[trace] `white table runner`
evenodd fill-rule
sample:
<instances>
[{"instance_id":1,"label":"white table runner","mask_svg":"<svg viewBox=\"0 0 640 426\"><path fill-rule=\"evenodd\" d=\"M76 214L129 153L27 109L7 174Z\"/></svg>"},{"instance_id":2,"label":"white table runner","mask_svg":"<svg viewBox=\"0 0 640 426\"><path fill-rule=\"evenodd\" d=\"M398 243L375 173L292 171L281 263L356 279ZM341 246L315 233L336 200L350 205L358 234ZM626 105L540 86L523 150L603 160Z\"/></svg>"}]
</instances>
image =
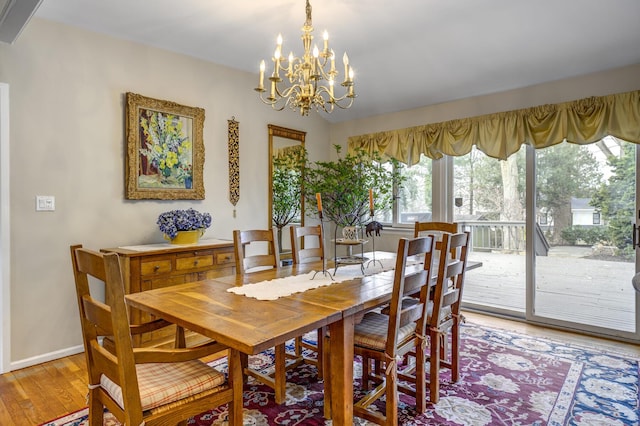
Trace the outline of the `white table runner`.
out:
<instances>
[{"instance_id":1,"label":"white table runner","mask_svg":"<svg viewBox=\"0 0 640 426\"><path fill-rule=\"evenodd\" d=\"M365 271L364 276L359 265L340 266L335 273L333 268L328 270L333 275L333 279L328 275L323 275L322 271L317 272L313 271L305 274L274 279L227 289L227 291L237 294L262 300L273 300L293 294L341 282L394 269L395 263L395 259L382 259L381 261L376 260L375 265L371 264Z\"/></svg>"}]
</instances>

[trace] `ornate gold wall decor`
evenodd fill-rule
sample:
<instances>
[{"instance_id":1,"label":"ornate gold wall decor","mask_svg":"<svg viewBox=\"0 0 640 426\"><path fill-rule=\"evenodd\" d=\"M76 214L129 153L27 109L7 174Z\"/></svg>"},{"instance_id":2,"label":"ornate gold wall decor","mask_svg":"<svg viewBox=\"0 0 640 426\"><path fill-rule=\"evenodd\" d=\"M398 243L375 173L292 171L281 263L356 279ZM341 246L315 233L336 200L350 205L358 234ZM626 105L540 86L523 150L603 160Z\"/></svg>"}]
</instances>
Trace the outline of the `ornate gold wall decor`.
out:
<instances>
[{"instance_id":1,"label":"ornate gold wall decor","mask_svg":"<svg viewBox=\"0 0 640 426\"><path fill-rule=\"evenodd\" d=\"M205 198L203 175L204 152L203 135L204 109L186 106L169 101L155 99L128 92L126 96L126 126L127 152L125 174L126 190L125 194L127 199L157 199L168 200L185 199L200 200Z\"/></svg>"},{"instance_id":2,"label":"ornate gold wall decor","mask_svg":"<svg viewBox=\"0 0 640 426\"><path fill-rule=\"evenodd\" d=\"M239 146L239 123L235 119L234 115L231 120L228 120L228 134L229 168L229 199L234 207L233 216L234 218L236 215L235 207L239 199L240 193Z\"/></svg>"}]
</instances>

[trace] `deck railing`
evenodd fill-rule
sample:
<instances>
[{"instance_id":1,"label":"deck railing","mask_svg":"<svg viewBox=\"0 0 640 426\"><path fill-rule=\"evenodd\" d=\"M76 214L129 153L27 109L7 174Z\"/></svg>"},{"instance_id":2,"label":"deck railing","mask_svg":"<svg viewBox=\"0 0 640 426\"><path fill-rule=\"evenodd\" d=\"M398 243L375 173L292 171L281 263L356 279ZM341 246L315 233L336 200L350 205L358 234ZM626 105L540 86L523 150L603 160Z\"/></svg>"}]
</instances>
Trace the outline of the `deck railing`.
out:
<instances>
[{"instance_id":1,"label":"deck railing","mask_svg":"<svg viewBox=\"0 0 640 426\"><path fill-rule=\"evenodd\" d=\"M521 252L526 251L526 242L525 221L458 221L464 231L471 231L471 242L472 250L480 251Z\"/></svg>"}]
</instances>

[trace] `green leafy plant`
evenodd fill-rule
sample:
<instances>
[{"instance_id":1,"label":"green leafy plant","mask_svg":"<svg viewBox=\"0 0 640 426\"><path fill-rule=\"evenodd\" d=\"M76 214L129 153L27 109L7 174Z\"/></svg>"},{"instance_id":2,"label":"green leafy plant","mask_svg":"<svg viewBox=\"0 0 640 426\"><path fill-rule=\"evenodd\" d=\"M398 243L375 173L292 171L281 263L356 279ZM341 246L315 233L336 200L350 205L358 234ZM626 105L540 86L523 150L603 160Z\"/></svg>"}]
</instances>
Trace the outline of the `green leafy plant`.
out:
<instances>
[{"instance_id":1,"label":"green leafy plant","mask_svg":"<svg viewBox=\"0 0 640 426\"><path fill-rule=\"evenodd\" d=\"M578 225L573 226L567 227L561 230L561 237L571 245L576 245L580 243L588 245L593 245L597 243L607 243L607 231L605 226L596 226L590 227Z\"/></svg>"},{"instance_id":2,"label":"green leafy plant","mask_svg":"<svg viewBox=\"0 0 640 426\"><path fill-rule=\"evenodd\" d=\"M369 205L369 190L373 190L374 206L376 211L387 209L391 207L394 199L394 181L399 187L403 180L397 160L391 159L384 163L378 155L371 156L362 150L341 157L340 145L333 145L339 158L335 161L308 163L303 176L305 198L309 206L317 206L316 193L321 194L323 210L323 216L341 227L361 225L370 214Z\"/></svg>"},{"instance_id":3,"label":"green leafy plant","mask_svg":"<svg viewBox=\"0 0 640 426\"><path fill-rule=\"evenodd\" d=\"M274 156L272 160L273 167L272 176L272 224L277 228L279 249L282 249L282 231L284 227L293 222L300 222L302 194L302 178L306 160L306 152L301 146L297 149L287 151L287 155L279 156Z\"/></svg>"}]
</instances>

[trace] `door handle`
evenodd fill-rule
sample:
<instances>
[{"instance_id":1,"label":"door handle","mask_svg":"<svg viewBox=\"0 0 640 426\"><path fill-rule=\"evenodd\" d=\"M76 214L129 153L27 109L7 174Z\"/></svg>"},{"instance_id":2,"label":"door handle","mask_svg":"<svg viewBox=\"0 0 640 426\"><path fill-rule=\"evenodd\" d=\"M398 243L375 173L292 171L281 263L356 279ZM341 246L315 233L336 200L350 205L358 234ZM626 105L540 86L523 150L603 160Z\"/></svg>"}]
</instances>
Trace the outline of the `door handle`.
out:
<instances>
[{"instance_id":1,"label":"door handle","mask_svg":"<svg viewBox=\"0 0 640 426\"><path fill-rule=\"evenodd\" d=\"M635 222L631 225L633 226L632 239L632 246L635 251L636 247L640 247L640 238L638 238L640 235L640 226L637 226ZM638 219L640 219L640 210L638 210Z\"/></svg>"},{"instance_id":2,"label":"door handle","mask_svg":"<svg viewBox=\"0 0 640 426\"><path fill-rule=\"evenodd\" d=\"M632 239L632 246L635 251L636 247L640 247L640 226L636 225L636 222L631 225L633 226ZM640 217L640 211L639 209L638 213L639 219Z\"/></svg>"}]
</instances>

